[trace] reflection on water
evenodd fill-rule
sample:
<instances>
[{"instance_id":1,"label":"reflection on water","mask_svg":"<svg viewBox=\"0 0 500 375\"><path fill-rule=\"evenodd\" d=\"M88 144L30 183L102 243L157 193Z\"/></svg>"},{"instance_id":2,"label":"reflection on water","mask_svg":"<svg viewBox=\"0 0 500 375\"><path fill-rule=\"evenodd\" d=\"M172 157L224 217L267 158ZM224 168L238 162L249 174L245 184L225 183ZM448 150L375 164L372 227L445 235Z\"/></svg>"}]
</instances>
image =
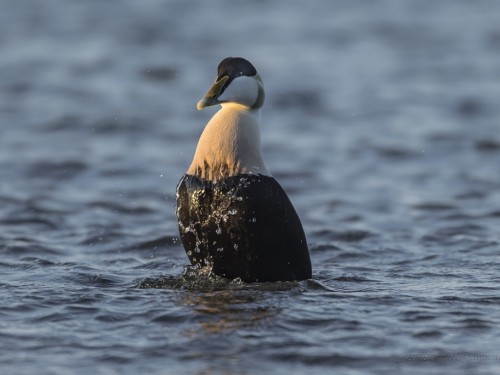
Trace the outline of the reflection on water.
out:
<instances>
[{"instance_id":1,"label":"reflection on water","mask_svg":"<svg viewBox=\"0 0 500 375\"><path fill-rule=\"evenodd\" d=\"M200 294L190 294L184 296L183 302L192 307L194 314L194 319L199 322L200 326L205 333L231 333L241 329L249 330L269 324L272 320L279 312L279 308L275 306L268 306L261 303L266 300L257 294L246 291L228 290L217 291ZM199 334L198 329L194 328L187 333L193 335Z\"/></svg>"}]
</instances>

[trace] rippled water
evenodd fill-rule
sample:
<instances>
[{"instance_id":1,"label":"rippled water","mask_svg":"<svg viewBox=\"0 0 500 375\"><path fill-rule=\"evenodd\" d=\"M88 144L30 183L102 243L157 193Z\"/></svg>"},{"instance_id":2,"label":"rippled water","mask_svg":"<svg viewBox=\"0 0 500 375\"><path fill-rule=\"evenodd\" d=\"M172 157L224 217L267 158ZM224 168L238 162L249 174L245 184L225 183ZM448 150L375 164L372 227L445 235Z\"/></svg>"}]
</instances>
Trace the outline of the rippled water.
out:
<instances>
[{"instance_id":1,"label":"rippled water","mask_svg":"<svg viewBox=\"0 0 500 375\"><path fill-rule=\"evenodd\" d=\"M214 374L391 373L500 373L500 260L500 105L500 3L494 0L400 1L231 2L227 0L191 3L184 1L3 1L0 8L0 367L5 374L137 374ZM214 110L195 111L195 103L208 88L222 57L241 55L256 64L268 89L261 133L267 166L288 192L304 224L313 264L313 280L295 283L247 284L217 279L185 269L187 258L178 240L174 206L175 185L188 166L199 134Z\"/></svg>"}]
</instances>

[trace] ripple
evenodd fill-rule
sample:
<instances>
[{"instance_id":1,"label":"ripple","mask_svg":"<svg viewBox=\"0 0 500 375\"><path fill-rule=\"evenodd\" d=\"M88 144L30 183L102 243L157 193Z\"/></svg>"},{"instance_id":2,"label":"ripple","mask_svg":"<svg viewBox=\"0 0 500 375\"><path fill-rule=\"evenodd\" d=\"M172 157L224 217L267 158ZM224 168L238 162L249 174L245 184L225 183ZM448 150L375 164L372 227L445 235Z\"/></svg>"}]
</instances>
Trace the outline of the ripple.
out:
<instances>
[{"instance_id":1,"label":"ripple","mask_svg":"<svg viewBox=\"0 0 500 375\"><path fill-rule=\"evenodd\" d=\"M460 320L454 322L462 327L462 328L467 329L488 329L493 328L497 326L497 322L485 320L486 319L474 318L468 318Z\"/></svg>"},{"instance_id":2,"label":"ripple","mask_svg":"<svg viewBox=\"0 0 500 375\"><path fill-rule=\"evenodd\" d=\"M48 323L65 321L71 318L67 314L63 313L53 312L55 313L50 313L46 315L39 316L35 318L31 319L33 323Z\"/></svg>"},{"instance_id":3,"label":"ripple","mask_svg":"<svg viewBox=\"0 0 500 375\"><path fill-rule=\"evenodd\" d=\"M401 320L403 321L410 322L416 322L427 321L437 319L439 315L428 311L414 310L410 310L412 311L407 311L403 313L402 312L402 316Z\"/></svg>"},{"instance_id":4,"label":"ripple","mask_svg":"<svg viewBox=\"0 0 500 375\"><path fill-rule=\"evenodd\" d=\"M36 257L25 257L20 259L21 261L29 263L30 265L34 265L44 267L52 267L58 264L54 262L49 260Z\"/></svg>"},{"instance_id":5,"label":"ripple","mask_svg":"<svg viewBox=\"0 0 500 375\"><path fill-rule=\"evenodd\" d=\"M425 211L437 211L452 210L458 208L454 205L440 202L426 202L422 203L416 204L412 206L414 209Z\"/></svg>"},{"instance_id":6,"label":"ripple","mask_svg":"<svg viewBox=\"0 0 500 375\"><path fill-rule=\"evenodd\" d=\"M94 286L102 288L109 288L117 286L123 286L127 283L121 278L117 276L98 274L82 273L78 273L74 272L69 276L65 276L65 279L74 283L86 286Z\"/></svg>"},{"instance_id":7,"label":"ripple","mask_svg":"<svg viewBox=\"0 0 500 375\"><path fill-rule=\"evenodd\" d=\"M160 248L170 247L175 246L180 246L180 241L178 236L170 235L166 235L155 239L143 242L138 243L130 246L124 249L125 251L130 250L136 251L137 250L143 251L148 250L154 250Z\"/></svg>"},{"instance_id":8,"label":"ripple","mask_svg":"<svg viewBox=\"0 0 500 375\"><path fill-rule=\"evenodd\" d=\"M476 141L475 146L476 150L477 150L481 152L496 152L500 151L500 141L498 141L490 139L484 139L482 140Z\"/></svg>"},{"instance_id":9,"label":"ripple","mask_svg":"<svg viewBox=\"0 0 500 375\"><path fill-rule=\"evenodd\" d=\"M51 230L55 230L59 229L59 225L53 221L46 218L34 217L24 217L26 218L18 217L13 217L6 220L0 220L0 225L11 226L23 226L25 225L29 226L40 227Z\"/></svg>"},{"instance_id":10,"label":"ripple","mask_svg":"<svg viewBox=\"0 0 500 375\"><path fill-rule=\"evenodd\" d=\"M462 224L462 225L446 227L436 231L436 235L445 237L459 235L469 234L473 235L483 233L485 227L475 224Z\"/></svg>"},{"instance_id":11,"label":"ripple","mask_svg":"<svg viewBox=\"0 0 500 375\"><path fill-rule=\"evenodd\" d=\"M438 339L444 336L444 333L440 331L436 330L425 330L423 331L418 332L414 334L413 333L413 337L420 339Z\"/></svg>"},{"instance_id":12,"label":"ripple","mask_svg":"<svg viewBox=\"0 0 500 375\"><path fill-rule=\"evenodd\" d=\"M287 109L301 109L311 113L320 113L323 109L321 92L314 90L307 90L294 90L285 94L276 93L279 94L275 96L271 104L276 107L280 108L280 110Z\"/></svg>"},{"instance_id":13,"label":"ripple","mask_svg":"<svg viewBox=\"0 0 500 375\"><path fill-rule=\"evenodd\" d=\"M458 194L455 198L459 200L472 199L483 199L487 197L488 193L484 191L472 190L471 191L467 191L463 193Z\"/></svg>"},{"instance_id":14,"label":"ripple","mask_svg":"<svg viewBox=\"0 0 500 375\"><path fill-rule=\"evenodd\" d=\"M170 81L176 78L179 72L174 68L166 66L153 66L142 69L141 73L143 77L149 80L154 81L162 82L166 81Z\"/></svg>"},{"instance_id":15,"label":"ripple","mask_svg":"<svg viewBox=\"0 0 500 375\"><path fill-rule=\"evenodd\" d=\"M0 262L0 267L10 269L28 270L30 269L44 267L52 267L58 264L49 260L41 258L33 257L23 257L19 261L10 263L8 262Z\"/></svg>"},{"instance_id":16,"label":"ripple","mask_svg":"<svg viewBox=\"0 0 500 375\"><path fill-rule=\"evenodd\" d=\"M495 296L491 296L477 297L476 298L470 297L445 296L444 296L439 298L439 300L444 302L451 303L461 302L480 305L500 305L500 297Z\"/></svg>"},{"instance_id":17,"label":"ripple","mask_svg":"<svg viewBox=\"0 0 500 375\"><path fill-rule=\"evenodd\" d=\"M400 161L409 159L418 156L418 153L412 150L405 148L393 146L374 146L375 151L382 157L387 159L396 160Z\"/></svg>"},{"instance_id":18,"label":"ripple","mask_svg":"<svg viewBox=\"0 0 500 375\"><path fill-rule=\"evenodd\" d=\"M372 360L357 356L344 355L332 353L323 355L319 354L304 354L299 352L287 351L281 351L270 355L273 359L284 362L298 363L302 363L306 365L325 366L345 366L354 363L361 367L368 366L372 363Z\"/></svg>"},{"instance_id":19,"label":"ripple","mask_svg":"<svg viewBox=\"0 0 500 375\"><path fill-rule=\"evenodd\" d=\"M327 229L322 229L324 230L314 231L313 236L327 239L331 241L352 242L359 242L367 238L373 237L376 235L367 231L362 230L338 231L331 230Z\"/></svg>"},{"instance_id":20,"label":"ripple","mask_svg":"<svg viewBox=\"0 0 500 375\"><path fill-rule=\"evenodd\" d=\"M172 323L177 324L185 322L189 320L190 318L188 314L186 314L186 311L182 310L183 311L178 311L174 310L174 311L166 313L164 313L154 317L151 321L157 323Z\"/></svg>"},{"instance_id":21,"label":"ripple","mask_svg":"<svg viewBox=\"0 0 500 375\"><path fill-rule=\"evenodd\" d=\"M470 117L479 115L483 110L483 104L479 98L467 97L469 98L464 98L460 100L457 104L456 108L456 112L460 115L466 117Z\"/></svg>"},{"instance_id":22,"label":"ripple","mask_svg":"<svg viewBox=\"0 0 500 375\"><path fill-rule=\"evenodd\" d=\"M495 210L491 212L490 212L485 215L486 217L499 218L500 216L500 210Z\"/></svg>"},{"instance_id":23,"label":"ripple","mask_svg":"<svg viewBox=\"0 0 500 375\"><path fill-rule=\"evenodd\" d=\"M346 275L348 274L338 277L333 279L333 280L341 282L364 283L362 282L374 282L376 281L362 276L352 275Z\"/></svg>"},{"instance_id":24,"label":"ripple","mask_svg":"<svg viewBox=\"0 0 500 375\"><path fill-rule=\"evenodd\" d=\"M4 246L2 250L2 254L6 255L14 256L18 256L22 254L36 255L38 256L59 255L63 254L61 250L52 248L45 246L29 242L21 241L25 243L19 244L12 244Z\"/></svg>"},{"instance_id":25,"label":"ripple","mask_svg":"<svg viewBox=\"0 0 500 375\"><path fill-rule=\"evenodd\" d=\"M39 161L29 166L26 173L30 177L37 177L47 179L70 179L75 177L87 170L88 167L87 164L81 161L53 161L48 160L44 161Z\"/></svg>"},{"instance_id":26,"label":"ripple","mask_svg":"<svg viewBox=\"0 0 500 375\"><path fill-rule=\"evenodd\" d=\"M113 134L117 134L142 133L146 129L152 127L151 120L142 118L130 118L123 120L116 117L101 118L88 126L91 128L95 134L102 135Z\"/></svg>"},{"instance_id":27,"label":"ripple","mask_svg":"<svg viewBox=\"0 0 500 375\"><path fill-rule=\"evenodd\" d=\"M127 205L114 202L104 201L99 201L95 202L91 202L88 207L104 209L116 213L135 215L145 215L153 213L155 210L150 207L146 205L134 204L129 204Z\"/></svg>"},{"instance_id":28,"label":"ripple","mask_svg":"<svg viewBox=\"0 0 500 375\"><path fill-rule=\"evenodd\" d=\"M104 363L111 363L120 365L130 363L134 361L134 359L130 357L131 356L125 354L121 355L106 354L102 354L97 357L96 360L101 361ZM129 349L131 348L126 348Z\"/></svg>"},{"instance_id":29,"label":"ripple","mask_svg":"<svg viewBox=\"0 0 500 375\"><path fill-rule=\"evenodd\" d=\"M82 128L82 123L81 119L78 115L70 114L65 114L45 124L44 129L47 133L48 132L73 131L78 128Z\"/></svg>"},{"instance_id":30,"label":"ripple","mask_svg":"<svg viewBox=\"0 0 500 375\"><path fill-rule=\"evenodd\" d=\"M114 313L112 314L98 314L93 318L96 320L101 322L108 323L123 322L131 320L131 318L130 314L124 314Z\"/></svg>"},{"instance_id":31,"label":"ripple","mask_svg":"<svg viewBox=\"0 0 500 375\"><path fill-rule=\"evenodd\" d=\"M177 267L182 268L183 263L180 267L177 261L170 259L165 259L161 257L157 259L150 259L146 262L142 262L131 269L138 270L157 270L165 272L166 271L171 271L177 268Z\"/></svg>"},{"instance_id":32,"label":"ripple","mask_svg":"<svg viewBox=\"0 0 500 375\"><path fill-rule=\"evenodd\" d=\"M342 249L333 244L311 244L309 250L312 252L322 252L337 251Z\"/></svg>"}]
</instances>

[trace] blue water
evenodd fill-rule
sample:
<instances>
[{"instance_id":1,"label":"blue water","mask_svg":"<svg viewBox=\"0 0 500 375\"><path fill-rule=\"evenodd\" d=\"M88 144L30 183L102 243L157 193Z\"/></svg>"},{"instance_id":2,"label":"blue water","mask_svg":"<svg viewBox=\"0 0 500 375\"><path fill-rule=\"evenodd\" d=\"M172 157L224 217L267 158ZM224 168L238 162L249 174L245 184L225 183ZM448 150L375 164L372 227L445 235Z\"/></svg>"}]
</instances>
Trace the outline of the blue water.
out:
<instances>
[{"instance_id":1,"label":"blue water","mask_svg":"<svg viewBox=\"0 0 500 375\"><path fill-rule=\"evenodd\" d=\"M179 0L123 1L3 0L0 6L0 363L1 374L320 374L329 373L358 374L496 374L500 372L500 105L500 2L495 0L319 1L188 2ZM263 113L262 138L267 167L287 191L303 222L313 263L313 280L291 283L249 284L217 279L191 271L178 237L175 215L175 185L189 164L202 128L216 109L197 112L194 106L213 81L219 61L226 56L242 56L253 62L265 81L267 100Z\"/></svg>"}]
</instances>

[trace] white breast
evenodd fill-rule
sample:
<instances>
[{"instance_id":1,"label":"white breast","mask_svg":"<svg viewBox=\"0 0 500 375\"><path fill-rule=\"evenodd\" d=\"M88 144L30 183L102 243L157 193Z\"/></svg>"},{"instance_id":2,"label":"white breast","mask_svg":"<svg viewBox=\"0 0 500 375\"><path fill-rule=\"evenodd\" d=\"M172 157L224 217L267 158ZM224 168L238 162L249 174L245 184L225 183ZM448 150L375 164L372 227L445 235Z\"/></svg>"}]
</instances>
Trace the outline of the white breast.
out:
<instances>
[{"instance_id":1,"label":"white breast","mask_svg":"<svg viewBox=\"0 0 500 375\"><path fill-rule=\"evenodd\" d=\"M259 126L260 116L260 109L251 110L242 105L234 103L223 103L221 108L212 118L206 126L200 138L192 163L187 172L200 178L214 181L223 178L243 174L253 174L270 175L265 166L262 157Z\"/></svg>"}]
</instances>

